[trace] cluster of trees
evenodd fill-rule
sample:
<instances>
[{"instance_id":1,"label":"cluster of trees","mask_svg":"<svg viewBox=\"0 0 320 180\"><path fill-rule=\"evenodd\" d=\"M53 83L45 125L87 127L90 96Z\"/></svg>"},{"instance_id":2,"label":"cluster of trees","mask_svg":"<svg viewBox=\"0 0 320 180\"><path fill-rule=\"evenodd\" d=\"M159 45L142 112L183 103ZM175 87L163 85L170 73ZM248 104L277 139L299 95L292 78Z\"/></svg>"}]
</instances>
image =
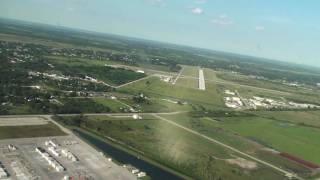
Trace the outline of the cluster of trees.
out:
<instances>
[{"instance_id":1,"label":"cluster of trees","mask_svg":"<svg viewBox=\"0 0 320 180\"><path fill-rule=\"evenodd\" d=\"M141 104L145 103L146 104L150 104L151 103L149 99L143 94L139 94L134 96L133 95L132 99L134 103Z\"/></svg>"},{"instance_id":2,"label":"cluster of trees","mask_svg":"<svg viewBox=\"0 0 320 180\"><path fill-rule=\"evenodd\" d=\"M135 80L145 77L145 74L135 72L131 70L125 70L127 69L108 67L101 66L97 66L91 65L93 66L73 65L69 65L55 64L55 66L56 70L61 72L63 74L68 76L84 78L87 76L93 77L106 82L110 82L113 84L119 85L122 84Z\"/></svg>"},{"instance_id":3,"label":"cluster of trees","mask_svg":"<svg viewBox=\"0 0 320 180\"><path fill-rule=\"evenodd\" d=\"M55 113L64 114L71 114L90 113L106 113L111 112L111 108L110 108L107 106L97 103L93 100L87 98L85 99L72 98L68 98L63 100L62 99L63 105L58 107L54 111Z\"/></svg>"}]
</instances>

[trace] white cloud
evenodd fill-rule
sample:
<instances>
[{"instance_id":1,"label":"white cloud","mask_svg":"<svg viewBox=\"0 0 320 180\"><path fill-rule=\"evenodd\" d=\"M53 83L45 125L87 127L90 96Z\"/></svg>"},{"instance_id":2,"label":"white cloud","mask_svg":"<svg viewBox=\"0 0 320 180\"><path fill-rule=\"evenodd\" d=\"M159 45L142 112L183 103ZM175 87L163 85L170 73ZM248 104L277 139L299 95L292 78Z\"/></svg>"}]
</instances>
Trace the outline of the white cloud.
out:
<instances>
[{"instance_id":1,"label":"white cloud","mask_svg":"<svg viewBox=\"0 0 320 180\"><path fill-rule=\"evenodd\" d=\"M75 11L75 8L73 7L69 7L68 6L67 11L71 12Z\"/></svg>"},{"instance_id":2,"label":"white cloud","mask_svg":"<svg viewBox=\"0 0 320 180\"><path fill-rule=\"evenodd\" d=\"M204 4L208 1L206 0L195 0L195 2L193 3L200 4Z\"/></svg>"},{"instance_id":3,"label":"white cloud","mask_svg":"<svg viewBox=\"0 0 320 180\"><path fill-rule=\"evenodd\" d=\"M195 8L191 9L191 12L194 14L198 15L203 14L203 9L199 8Z\"/></svg>"},{"instance_id":4,"label":"white cloud","mask_svg":"<svg viewBox=\"0 0 320 180\"><path fill-rule=\"evenodd\" d=\"M256 32L257 31L264 31L265 29L265 27L263 26L259 26L261 25L255 27Z\"/></svg>"},{"instance_id":5,"label":"white cloud","mask_svg":"<svg viewBox=\"0 0 320 180\"><path fill-rule=\"evenodd\" d=\"M233 21L229 20L215 19L214 18L211 22L214 24L220 25L223 26L228 25L232 25L233 23Z\"/></svg>"},{"instance_id":6,"label":"white cloud","mask_svg":"<svg viewBox=\"0 0 320 180\"><path fill-rule=\"evenodd\" d=\"M166 6L165 0L145 0L146 2L152 5L162 7Z\"/></svg>"},{"instance_id":7,"label":"white cloud","mask_svg":"<svg viewBox=\"0 0 320 180\"><path fill-rule=\"evenodd\" d=\"M219 17L221 19L225 19L229 17L225 14L220 14Z\"/></svg>"},{"instance_id":8,"label":"white cloud","mask_svg":"<svg viewBox=\"0 0 320 180\"><path fill-rule=\"evenodd\" d=\"M225 14L221 14L219 15L215 18L211 20L211 23L221 26L231 25L235 23L234 22L228 18L229 17Z\"/></svg>"},{"instance_id":9,"label":"white cloud","mask_svg":"<svg viewBox=\"0 0 320 180\"><path fill-rule=\"evenodd\" d=\"M288 17L282 17L278 16L280 17L275 16L272 16L268 17L264 17L263 19L270 22L274 23L283 24L293 24L294 22L293 20Z\"/></svg>"}]
</instances>

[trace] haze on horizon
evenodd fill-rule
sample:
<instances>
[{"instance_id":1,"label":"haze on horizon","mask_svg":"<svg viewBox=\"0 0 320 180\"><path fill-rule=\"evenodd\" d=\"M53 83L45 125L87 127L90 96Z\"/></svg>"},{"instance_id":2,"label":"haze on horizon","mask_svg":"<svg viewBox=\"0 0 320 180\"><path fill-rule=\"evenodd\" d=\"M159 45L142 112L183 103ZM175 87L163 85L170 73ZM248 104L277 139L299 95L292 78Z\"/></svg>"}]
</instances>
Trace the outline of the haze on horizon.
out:
<instances>
[{"instance_id":1,"label":"haze on horizon","mask_svg":"<svg viewBox=\"0 0 320 180\"><path fill-rule=\"evenodd\" d=\"M320 67L318 50L320 46L320 25L319 21L320 15L320 1L316 0L303 1L299 0L273 0L263 1L241 0L132 0L110 0L106 1L100 0L0 0L0 17L69 27L146 39L204 48L267 58L295 63Z\"/></svg>"}]
</instances>

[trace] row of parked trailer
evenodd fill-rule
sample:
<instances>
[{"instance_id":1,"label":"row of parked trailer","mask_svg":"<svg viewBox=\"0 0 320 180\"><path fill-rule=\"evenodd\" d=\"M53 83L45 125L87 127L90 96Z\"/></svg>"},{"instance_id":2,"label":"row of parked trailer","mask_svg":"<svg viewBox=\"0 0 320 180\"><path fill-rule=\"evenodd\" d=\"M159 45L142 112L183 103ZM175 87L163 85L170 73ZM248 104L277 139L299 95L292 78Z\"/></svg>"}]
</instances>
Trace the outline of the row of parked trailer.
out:
<instances>
[{"instance_id":1,"label":"row of parked trailer","mask_svg":"<svg viewBox=\"0 0 320 180\"><path fill-rule=\"evenodd\" d=\"M36 149L36 153L37 151L49 164L51 166L58 172L66 171L65 170L65 168L55 159L48 153L45 151L46 150L40 147L37 147Z\"/></svg>"},{"instance_id":2,"label":"row of parked trailer","mask_svg":"<svg viewBox=\"0 0 320 180\"><path fill-rule=\"evenodd\" d=\"M9 175L5 169L1 162L0 163L0 179L5 179L9 177Z\"/></svg>"},{"instance_id":3,"label":"row of parked trailer","mask_svg":"<svg viewBox=\"0 0 320 180\"><path fill-rule=\"evenodd\" d=\"M60 146L52 141L53 140L48 140L50 141L45 141L45 145L48 146L48 151L50 151L54 156L58 157L62 156L61 155L65 157L73 162L78 161L78 158L66 148L60 148Z\"/></svg>"}]
</instances>

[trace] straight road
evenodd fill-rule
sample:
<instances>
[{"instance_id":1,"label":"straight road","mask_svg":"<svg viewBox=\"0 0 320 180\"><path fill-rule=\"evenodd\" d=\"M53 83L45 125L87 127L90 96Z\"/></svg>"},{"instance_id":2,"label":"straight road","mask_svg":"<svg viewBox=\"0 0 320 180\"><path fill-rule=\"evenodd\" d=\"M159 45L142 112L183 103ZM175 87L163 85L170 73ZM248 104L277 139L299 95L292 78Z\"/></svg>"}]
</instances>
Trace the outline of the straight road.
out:
<instances>
[{"instance_id":1,"label":"straight road","mask_svg":"<svg viewBox=\"0 0 320 180\"><path fill-rule=\"evenodd\" d=\"M131 116L135 114L144 115L174 115L184 113L190 112L188 111L174 111L176 112L171 112L153 113L92 113L82 114L85 116ZM29 115L0 115L0 120L1 122L1 118L23 118L38 117L49 118L53 115L47 114L48 115L40 114L33 114ZM77 116L81 114L58 114L56 115L63 116Z\"/></svg>"}]
</instances>

